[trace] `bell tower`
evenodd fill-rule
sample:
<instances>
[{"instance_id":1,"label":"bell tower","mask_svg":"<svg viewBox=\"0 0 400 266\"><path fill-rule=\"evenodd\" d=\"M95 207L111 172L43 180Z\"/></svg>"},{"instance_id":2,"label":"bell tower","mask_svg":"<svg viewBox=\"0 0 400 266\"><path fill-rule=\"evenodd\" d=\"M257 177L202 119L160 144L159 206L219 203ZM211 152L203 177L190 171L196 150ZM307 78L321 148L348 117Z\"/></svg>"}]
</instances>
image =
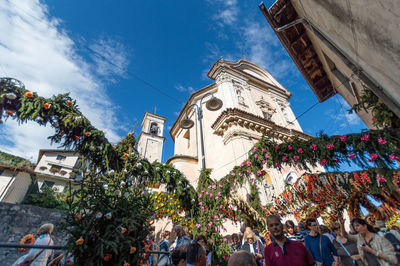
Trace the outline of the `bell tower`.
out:
<instances>
[{"instance_id":1,"label":"bell tower","mask_svg":"<svg viewBox=\"0 0 400 266\"><path fill-rule=\"evenodd\" d=\"M151 162L157 161L161 162L162 158L162 154L163 144L165 140L163 136L163 131L166 118L152 113L146 112L141 122L142 130L139 136L137 145L137 149L140 155L145 158Z\"/></svg>"}]
</instances>

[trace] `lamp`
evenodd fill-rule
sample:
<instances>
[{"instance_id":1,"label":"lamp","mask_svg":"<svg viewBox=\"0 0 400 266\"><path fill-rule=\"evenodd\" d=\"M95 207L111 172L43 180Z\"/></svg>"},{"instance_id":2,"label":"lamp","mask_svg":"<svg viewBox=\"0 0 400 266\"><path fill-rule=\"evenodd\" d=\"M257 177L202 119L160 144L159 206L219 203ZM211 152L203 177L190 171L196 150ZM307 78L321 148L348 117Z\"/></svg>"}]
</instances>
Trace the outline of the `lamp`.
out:
<instances>
[{"instance_id":1,"label":"lamp","mask_svg":"<svg viewBox=\"0 0 400 266\"><path fill-rule=\"evenodd\" d=\"M206 107L207 109L211 111L215 111L220 109L223 105L223 101L218 98L214 96L212 96L212 97L208 102L207 100Z\"/></svg>"},{"instance_id":2,"label":"lamp","mask_svg":"<svg viewBox=\"0 0 400 266\"><path fill-rule=\"evenodd\" d=\"M184 119L181 120L180 125L181 128L186 129L192 128L194 125L194 121L192 120L186 115Z\"/></svg>"}]
</instances>

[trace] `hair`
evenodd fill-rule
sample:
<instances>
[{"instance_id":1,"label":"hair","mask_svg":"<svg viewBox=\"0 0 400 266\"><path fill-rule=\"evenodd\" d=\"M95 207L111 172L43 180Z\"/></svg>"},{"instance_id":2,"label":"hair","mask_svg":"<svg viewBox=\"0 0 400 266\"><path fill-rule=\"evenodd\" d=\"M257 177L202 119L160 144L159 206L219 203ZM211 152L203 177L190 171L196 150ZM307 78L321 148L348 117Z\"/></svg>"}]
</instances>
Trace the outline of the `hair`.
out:
<instances>
[{"instance_id":1,"label":"hair","mask_svg":"<svg viewBox=\"0 0 400 266\"><path fill-rule=\"evenodd\" d=\"M340 230L340 224L338 222L334 222L331 227L331 229L333 232L335 228L339 228Z\"/></svg>"},{"instance_id":2,"label":"hair","mask_svg":"<svg viewBox=\"0 0 400 266\"><path fill-rule=\"evenodd\" d=\"M246 242L247 242L247 238L251 237L255 243L257 240L257 238L254 232L252 231L248 231L246 232L245 232L243 237L245 241Z\"/></svg>"},{"instance_id":3,"label":"hair","mask_svg":"<svg viewBox=\"0 0 400 266\"><path fill-rule=\"evenodd\" d=\"M202 240L203 240L206 245L207 243L207 237L203 235L201 235L196 238L196 242L198 242Z\"/></svg>"},{"instance_id":4,"label":"hair","mask_svg":"<svg viewBox=\"0 0 400 266\"><path fill-rule=\"evenodd\" d=\"M320 225L319 227L321 234L328 233L330 232L330 230L327 226L323 225Z\"/></svg>"},{"instance_id":5,"label":"hair","mask_svg":"<svg viewBox=\"0 0 400 266\"><path fill-rule=\"evenodd\" d=\"M50 223L46 223L46 224L41 225L39 229L38 230L37 235L39 235L39 236L43 234L51 234L53 232L54 226L54 225Z\"/></svg>"},{"instance_id":6,"label":"hair","mask_svg":"<svg viewBox=\"0 0 400 266\"><path fill-rule=\"evenodd\" d=\"M182 246L177 249L174 249L171 254L171 258L173 265L178 265L179 263L182 259L186 261L187 252L186 247Z\"/></svg>"},{"instance_id":7,"label":"hair","mask_svg":"<svg viewBox=\"0 0 400 266\"><path fill-rule=\"evenodd\" d=\"M359 218L353 218L351 221L351 227L352 225L354 229L354 223L357 223L361 225L366 225L368 230L369 231L373 233L376 233L376 231L373 226L371 226L368 222L363 219Z\"/></svg>"},{"instance_id":8,"label":"hair","mask_svg":"<svg viewBox=\"0 0 400 266\"><path fill-rule=\"evenodd\" d=\"M266 220L268 225L268 221L272 219L278 219L280 223L281 221L281 217L277 215L269 215Z\"/></svg>"},{"instance_id":9,"label":"hair","mask_svg":"<svg viewBox=\"0 0 400 266\"><path fill-rule=\"evenodd\" d=\"M314 218L308 218L306 221L307 226L310 226L312 224L310 223L316 222L318 221Z\"/></svg>"},{"instance_id":10,"label":"hair","mask_svg":"<svg viewBox=\"0 0 400 266\"><path fill-rule=\"evenodd\" d=\"M240 250L240 251L233 253L228 262L228 266L257 266L257 262L255 260L254 256L248 252L244 250Z\"/></svg>"},{"instance_id":11,"label":"hair","mask_svg":"<svg viewBox=\"0 0 400 266\"><path fill-rule=\"evenodd\" d=\"M295 225L293 221L289 220L288 219L285 223L286 228L293 228L294 230Z\"/></svg>"},{"instance_id":12,"label":"hair","mask_svg":"<svg viewBox=\"0 0 400 266\"><path fill-rule=\"evenodd\" d=\"M234 233L233 233L231 237L232 243L235 237L236 238L237 238L239 242L240 239L238 234Z\"/></svg>"},{"instance_id":13,"label":"hair","mask_svg":"<svg viewBox=\"0 0 400 266\"><path fill-rule=\"evenodd\" d=\"M166 238L166 237L170 236L171 232L170 234L170 231L164 231L162 235L162 238Z\"/></svg>"},{"instance_id":14,"label":"hair","mask_svg":"<svg viewBox=\"0 0 400 266\"><path fill-rule=\"evenodd\" d=\"M253 229L254 234L259 237L259 231L257 229Z\"/></svg>"},{"instance_id":15,"label":"hair","mask_svg":"<svg viewBox=\"0 0 400 266\"><path fill-rule=\"evenodd\" d=\"M193 243L188 246L188 247L186 259L188 264L196 264L198 260L199 256L203 252L205 252L204 248L199 244L197 243Z\"/></svg>"}]
</instances>

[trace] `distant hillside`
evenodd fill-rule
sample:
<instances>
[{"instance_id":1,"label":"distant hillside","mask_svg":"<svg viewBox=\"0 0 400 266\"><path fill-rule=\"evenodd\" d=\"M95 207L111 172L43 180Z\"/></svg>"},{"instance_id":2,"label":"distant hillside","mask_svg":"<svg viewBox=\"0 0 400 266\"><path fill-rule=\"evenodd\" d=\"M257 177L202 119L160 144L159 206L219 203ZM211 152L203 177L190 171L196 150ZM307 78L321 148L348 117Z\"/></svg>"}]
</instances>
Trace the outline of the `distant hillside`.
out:
<instances>
[{"instance_id":1,"label":"distant hillside","mask_svg":"<svg viewBox=\"0 0 400 266\"><path fill-rule=\"evenodd\" d=\"M13 155L0 151L0 165L19 166L24 166L22 165L31 166L33 165L29 160L19 157Z\"/></svg>"}]
</instances>

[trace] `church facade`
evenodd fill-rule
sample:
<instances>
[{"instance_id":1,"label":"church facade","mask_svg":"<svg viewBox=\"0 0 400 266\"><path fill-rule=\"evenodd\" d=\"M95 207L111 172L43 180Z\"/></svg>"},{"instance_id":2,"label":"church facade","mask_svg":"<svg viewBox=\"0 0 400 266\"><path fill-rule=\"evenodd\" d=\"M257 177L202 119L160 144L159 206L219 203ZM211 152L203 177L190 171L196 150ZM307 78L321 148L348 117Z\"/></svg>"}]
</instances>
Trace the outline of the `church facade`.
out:
<instances>
[{"instance_id":1,"label":"church facade","mask_svg":"<svg viewBox=\"0 0 400 266\"><path fill-rule=\"evenodd\" d=\"M301 139L309 139L313 137L303 132L292 111L289 101L291 93L266 71L257 65L247 60L240 60L236 62L231 62L220 59L213 65L208 73L208 77L216 81L208 86L192 93L173 125L170 131L171 136L175 143L175 154L166 161L185 174L195 188L203 162L201 148L200 131L196 108L189 108L195 104L202 105L202 119L205 162L207 168L213 169L211 177L217 180L223 177L235 166L239 165L246 160L249 151L261 138L264 134L280 142L289 141L296 136ZM284 166L281 171L274 169L264 169L266 173L264 182L259 188L262 205L266 204L283 191L286 182L292 183L302 174L299 170ZM210 98L209 93L223 101L223 107L216 111L210 111L205 106ZM187 116L195 123L191 129L185 129L180 126L181 121ZM245 199L250 194L249 186L244 186L239 194ZM324 171L322 167L315 171Z\"/></svg>"}]
</instances>

